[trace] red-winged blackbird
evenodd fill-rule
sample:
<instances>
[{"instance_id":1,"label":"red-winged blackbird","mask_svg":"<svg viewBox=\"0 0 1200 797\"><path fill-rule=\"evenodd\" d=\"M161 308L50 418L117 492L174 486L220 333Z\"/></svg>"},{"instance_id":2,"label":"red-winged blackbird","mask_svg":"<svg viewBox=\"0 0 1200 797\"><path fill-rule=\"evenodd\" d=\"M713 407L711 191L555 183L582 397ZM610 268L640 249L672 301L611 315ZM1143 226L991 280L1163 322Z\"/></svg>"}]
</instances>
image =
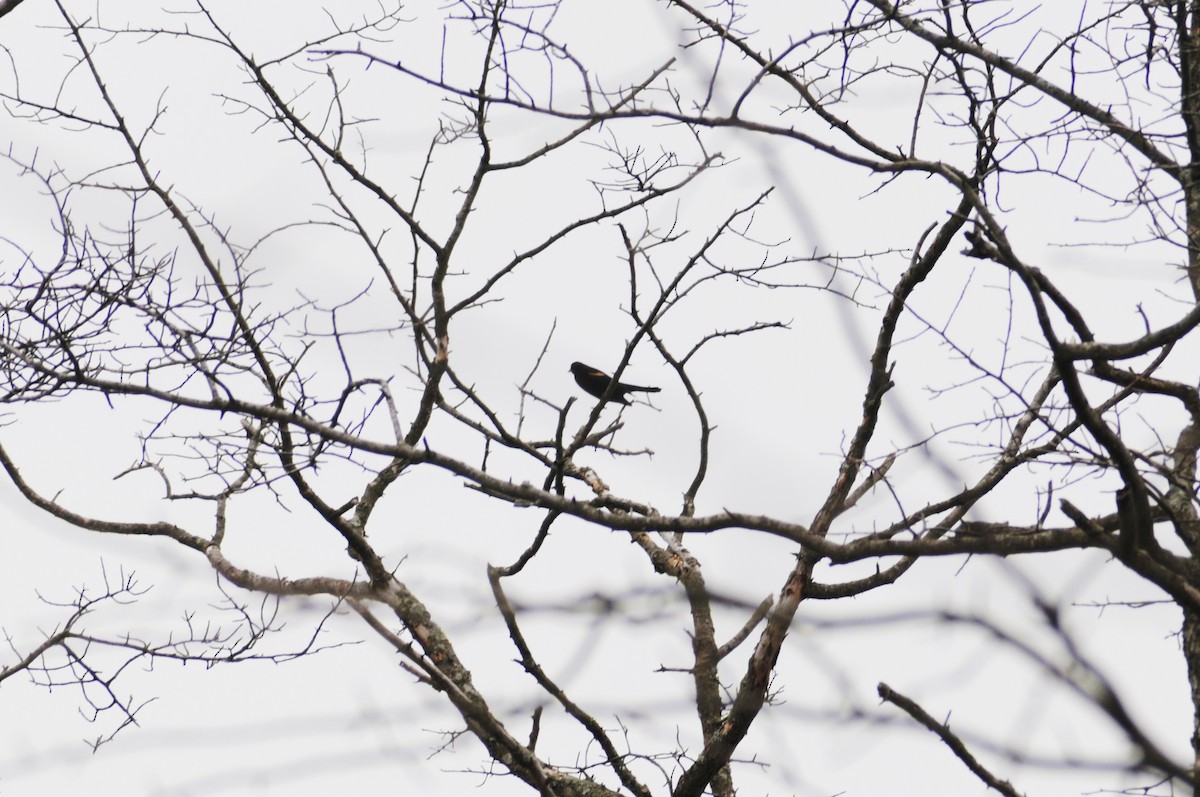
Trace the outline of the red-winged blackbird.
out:
<instances>
[{"instance_id":1,"label":"red-winged blackbird","mask_svg":"<svg viewBox=\"0 0 1200 797\"><path fill-rule=\"evenodd\" d=\"M570 368L578 385L586 392L598 398L602 398L608 389L611 382L611 377L602 371L579 362L574 362ZM637 386L618 382L608 400L625 405L630 404L625 394L629 392L659 392L661 388Z\"/></svg>"}]
</instances>

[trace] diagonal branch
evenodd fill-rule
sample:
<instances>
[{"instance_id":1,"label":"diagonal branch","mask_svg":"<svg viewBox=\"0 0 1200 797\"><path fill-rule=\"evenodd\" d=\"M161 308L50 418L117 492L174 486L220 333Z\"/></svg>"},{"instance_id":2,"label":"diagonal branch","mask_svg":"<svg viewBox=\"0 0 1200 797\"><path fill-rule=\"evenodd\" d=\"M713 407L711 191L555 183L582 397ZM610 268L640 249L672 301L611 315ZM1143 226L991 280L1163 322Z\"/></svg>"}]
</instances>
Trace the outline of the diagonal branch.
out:
<instances>
[{"instance_id":1,"label":"diagonal branch","mask_svg":"<svg viewBox=\"0 0 1200 797\"><path fill-rule=\"evenodd\" d=\"M1007 797L1024 797L1008 781L999 779L980 764L967 748L964 742L952 731L947 723L938 722L911 699L893 690L886 684L881 682L876 689L881 699L898 707L923 726L937 735L966 766L974 774L990 788Z\"/></svg>"}]
</instances>

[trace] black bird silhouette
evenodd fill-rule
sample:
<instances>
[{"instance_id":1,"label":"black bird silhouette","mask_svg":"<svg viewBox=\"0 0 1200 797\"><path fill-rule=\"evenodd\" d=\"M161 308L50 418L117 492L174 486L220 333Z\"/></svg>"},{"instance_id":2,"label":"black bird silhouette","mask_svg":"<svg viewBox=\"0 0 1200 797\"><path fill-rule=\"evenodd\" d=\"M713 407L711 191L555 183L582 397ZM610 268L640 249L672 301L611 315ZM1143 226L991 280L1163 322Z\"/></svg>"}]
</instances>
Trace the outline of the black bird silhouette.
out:
<instances>
[{"instance_id":1,"label":"black bird silhouette","mask_svg":"<svg viewBox=\"0 0 1200 797\"><path fill-rule=\"evenodd\" d=\"M612 381L611 377L602 371L579 362L573 362L570 368L578 385L586 392L598 398L603 398ZM618 382L614 387L608 400L625 405L630 405L625 394L631 392L659 392L661 388L655 387L638 386Z\"/></svg>"}]
</instances>

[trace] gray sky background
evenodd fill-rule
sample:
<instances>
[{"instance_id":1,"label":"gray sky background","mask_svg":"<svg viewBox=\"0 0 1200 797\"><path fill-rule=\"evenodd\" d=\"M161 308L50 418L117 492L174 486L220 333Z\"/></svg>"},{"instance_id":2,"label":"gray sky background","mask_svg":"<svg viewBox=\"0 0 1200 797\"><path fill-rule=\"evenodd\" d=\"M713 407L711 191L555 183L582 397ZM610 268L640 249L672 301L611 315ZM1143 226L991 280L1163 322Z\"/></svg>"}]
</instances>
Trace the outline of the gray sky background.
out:
<instances>
[{"instance_id":1,"label":"gray sky background","mask_svg":"<svg viewBox=\"0 0 1200 797\"><path fill-rule=\"evenodd\" d=\"M466 737L435 755L459 723L353 615L333 617L319 640L331 649L297 661L213 667L137 664L119 683L150 706L96 755L79 740L111 731L111 720L85 721L75 688L47 690L15 678L0 688L0 796L63 794L86 785L89 795L304 797L383 786L398 794L526 794L528 789L498 773L487 778L482 748ZM925 561L897 585L850 601L805 606L775 676L785 703L766 712L744 748L771 766L742 766L738 789L748 795L978 794L984 790L931 735L826 720L861 710L905 722L878 706L874 685L885 680L965 732L1096 759L1122 750L1110 728L976 629L925 620L884 625L871 619L947 607L1027 629L1032 614L1024 577L1054 601L1151 600L1159 595L1096 553L1071 552L1029 560ZM697 510L739 509L805 522L821 502L862 404L865 356L884 293L847 275L837 284L858 289L859 308L814 288L753 292L704 291L663 330L680 346L712 329L778 318L792 326L715 346L693 368L716 422L712 471ZM687 608L678 594L621 535L563 521L538 559L509 589L526 611L527 633L548 670L607 723L627 718L637 735L669 750L679 729L695 734L688 677L654 670L688 664ZM319 217L320 187L294 147L214 95L251 96L243 75L200 43L129 36L99 49L107 82L143 125L160 95L167 110L149 152L167 180L245 245L283 224ZM517 665L488 591L485 566L511 562L530 541L541 516L533 510L501 509L444 474L418 469L398 482L372 535L408 585L429 602L518 738L539 695ZM559 404L578 392L566 368L575 359L611 369L631 332L619 234L611 224L565 240L504 283L501 301L464 316L453 334L454 361L509 419L520 406L517 388L557 325L535 388ZM756 219L756 238L790 242L787 251L861 253L912 248L923 226L943 219L948 193L932 179L873 194L882 180L780 144L750 145L735 134L713 134L708 142L731 162L701 179L705 186L651 210L659 224L674 215L695 235L781 177L788 181ZM0 625L20 650L30 648L65 615L44 603L133 571L150 592L134 605L103 608L91 627L149 633L227 620L208 564L166 542L86 535L29 509L8 483L0 485ZM91 397L20 409L0 431L32 484L84 513L212 527L208 508L161 501L161 484L147 472L112 480L139 455L136 438L155 408ZM1106 214L1105 202L1047 180L1013 181L1008 199L1014 233L1083 307L1106 310L1099 337L1116 340L1139 331L1138 304L1154 319L1175 314L1172 255L1160 247L1071 249L1053 245L1107 235L1107 227L1075 221ZM1165 748L1184 760L1190 719L1174 609L1079 608L1067 622ZM592 205L599 152L582 145L495 181L482 196L458 262L488 269ZM651 458L587 457L615 491L675 512L695 466L695 424L683 392L647 347L625 372L630 382L663 385L652 405L629 408L618 442L655 451ZM405 191L447 106L433 91L393 72L347 57L310 63L352 80L348 101L379 118L364 127L372 171ZM349 300L368 284L371 266L344 236L317 228L281 233L255 251L264 300L286 307L307 296L325 308ZM342 545L301 511L285 512L266 495L235 502L225 552L260 573L351 575ZM897 444L977 412L986 384L933 395L929 374L948 387L970 370L911 317L903 324L894 404L880 438ZM651 3L567 0L558 30L579 57L613 62L612 80L633 79L677 47L672 21ZM1008 281L996 266L962 258L961 268L923 286L915 307L985 358L997 358L1010 312ZM26 96L53 97L70 62L52 3L30 0L0 21L0 85L10 87L15 68ZM792 563L792 545L739 532L689 539L715 592L750 605L777 591ZM210 3L210 9L259 58L286 51L329 26L321 3ZM78 173L112 158L111 140L0 116L0 148ZM0 164L0 234L46 259L55 257L45 198L10 164ZM968 447L938 440L908 462L899 482L914 498L956 487L987 466ZM410 4L392 43L371 46L424 68L437 63L443 13L437 3ZM473 143L461 142L439 154L423 210L431 220L452 205ZM67 3L77 17L94 14L113 27L185 24L144 4ZM505 157L531 149L563 125L498 113L496 146ZM1074 794L1093 780L1002 763L995 767L1031 794ZM1034 482L1026 479L980 505L978 519L1035 520ZM288 626L272 646L299 645L329 606L318 601L285 601L278 609ZM833 5L765 3L755 11L782 31L815 27ZM859 98L862 124L881 130L904 123L905 96L867 92ZM650 147L684 145L678 130L614 125L613 136ZM890 495L879 490L854 516L864 529L895 517ZM358 361L394 369L394 351L382 336L363 336ZM122 210L80 191L79 217L116 221ZM367 330L391 308L368 297L349 316ZM887 286L907 263L899 251L869 262ZM579 734L567 725L544 737L570 763ZM94 94L77 72L62 92L94 112ZM462 37L446 59L451 73L472 74ZM734 633L747 611L733 606L720 615L719 636ZM438 422L429 433L435 445L456 445L458 430ZM802 264L789 276L821 286L829 272ZM376 5L341 3L332 16L351 21ZM1132 434L1149 436L1160 419L1149 406ZM597 614L595 596L622 601L621 616ZM554 416L535 407L528 422L551 434ZM331 350L317 348L313 368L337 370ZM680 83L697 80L685 54L676 70ZM287 69L280 79L300 87L313 76ZM734 655L723 670L734 680L745 657ZM0 249L0 270L17 263L11 247ZM470 272L460 280L464 292L483 278Z\"/></svg>"}]
</instances>

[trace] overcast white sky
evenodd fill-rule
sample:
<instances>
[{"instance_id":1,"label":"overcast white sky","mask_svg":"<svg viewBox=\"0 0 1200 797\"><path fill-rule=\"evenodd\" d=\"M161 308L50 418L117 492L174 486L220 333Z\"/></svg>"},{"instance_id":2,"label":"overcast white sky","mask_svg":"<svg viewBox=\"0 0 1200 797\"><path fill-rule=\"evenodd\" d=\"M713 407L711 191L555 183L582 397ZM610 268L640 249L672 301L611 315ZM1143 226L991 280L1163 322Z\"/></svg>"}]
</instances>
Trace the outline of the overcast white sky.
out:
<instances>
[{"instance_id":1,"label":"overcast white sky","mask_svg":"<svg viewBox=\"0 0 1200 797\"><path fill-rule=\"evenodd\" d=\"M147 705L139 721L94 755L81 740L111 731L111 720L87 723L76 688L45 689L14 678L0 688L0 795L196 795L301 797L384 787L398 794L529 794L515 779L477 774L487 763L480 746L465 737L435 755L459 723L440 701L398 668L396 656L351 616L337 616L320 639L332 648L298 661L213 667L137 664L119 683ZM884 680L967 732L1087 758L1121 754L1110 729L976 629L928 621L882 625L864 621L920 608L978 612L1023 630L1035 625L1020 571L1051 599L1084 603L1159 597L1101 555L1070 552L1028 561L925 561L899 584L846 603L805 605L776 674L783 704L766 712L744 748L771 766L738 770L741 794L979 794L985 789L926 732L882 733L847 717L858 709L904 721L879 707L874 685ZM788 320L790 328L716 346L693 368L717 423L711 479L700 499L700 514L731 508L806 522L821 503L859 411L866 368L861 346L871 336L882 292L866 285L857 310L816 289L703 294L664 331L679 341L756 320ZM604 531L566 522L510 591L529 612L527 633L547 668L609 725L619 717L667 750L680 727L694 734L688 677L654 670L688 664L687 612L680 596L628 542ZM320 187L296 151L215 95L250 96L242 75L212 48L188 41L126 37L99 49L107 83L142 124L161 95L166 114L149 148L166 181L248 245L282 224L319 217ZM522 737L537 694L518 666L494 609L484 567L511 562L527 545L541 515L521 508L503 511L444 475L418 471L399 482L373 539L451 632L479 684ZM456 363L511 419L520 402L517 389L554 324L558 325L535 389L559 403L578 392L566 368L575 359L610 369L630 334L620 239L612 225L567 240L506 283L502 300L461 318L452 344ZM214 575L198 556L163 541L88 536L29 509L8 484L0 485L0 625L20 650L29 649L65 615L47 603L133 571L150 592L134 605L103 608L91 628L157 635L225 619ZM651 211L660 223L676 215L693 234L783 176L788 182L755 222L762 240L785 240L800 255L818 249L849 254L912 247L922 228L945 217L949 193L932 179L875 194L881 179L830 164L801 149L712 135L732 164L704 178L701 189ZM22 409L0 433L32 483L77 509L107 517L209 524L208 510L160 501L161 484L148 473L112 480L133 461L153 407L88 399ZM1176 288L1168 261L1113 249L1080 251L1050 245L1097 229L1073 227L1075 218L1103 212L1104 202L1046 181L1031 180L1010 189L1014 232L1086 309L1107 308L1102 336L1116 338L1139 329L1135 306L1166 313ZM1190 719L1174 609L1076 609L1067 620L1162 746L1184 760ZM459 261L486 270L590 205L598 153L581 145L531 170L499 178L482 197ZM695 466L695 423L682 390L648 348L636 355L625 377L664 391L624 413L623 444L653 449L652 458L588 458L614 490L675 512ZM366 116L371 168L399 191L408 190L446 103L432 91L387 70L344 57L331 65L353 83L348 98ZM266 495L236 504L225 552L241 565L284 575L351 574L342 546L301 511L285 511ZM280 235L255 254L266 301L288 306L301 294L332 307L366 286L369 264L339 236L314 228ZM676 47L670 19L645 0L598 3L567 0L559 31L580 59L613 59L612 78L632 79ZM982 385L937 398L922 364L944 362L943 386L965 371L911 320L896 375L896 411L885 416L882 440L898 444L978 410ZM69 65L68 45L48 0L31 0L0 20L0 86L51 101ZM951 326L982 357L996 357L1009 309L1004 274L964 257L959 272L931 282L918 299L933 323L945 323L958 295L967 299ZM731 531L690 541L715 592L752 604L777 591L792 564L792 545ZM319 2L216 2L213 14L260 59L287 52L329 24ZM0 148L80 173L111 158L111 140L0 115ZM51 261L56 246L36 184L0 163L0 235ZM936 443L930 450L951 468L914 456L898 485L918 496L953 488L986 466L963 447ZM438 62L443 9L415 2L391 43L371 45L424 68ZM991 760L1030 794L1071 794L1120 777L1041 772ZM112 27L186 24L145 4L64 3L78 19L93 14ZM556 123L498 114L496 150L507 158L550 136ZM1031 522L1039 509L1028 479L980 506L979 519ZM425 210L439 233L465 163L448 155L437 160ZM318 601L286 601L281 649L305 639L328 606ZM866 94L862 123L886 129L904 97ZM856 516L864 529L895 516L890 495L878 495ZM114 224L121 212L80 191L79 214ZM62 94L94 112L96 99L77 69ZM629 600L629 618L597 616L593 595ZM781 26L818 26L787 4L765 4ZM356 354L383 367L394 352L370 337ZM907 264L901 251L873 263L887 283ZM373 2L348 2L330 13L348 21L377 8ZM648 148L678 143L678 131L645 127ZM735 632L746 611L722 611L718 635ZM566 765L577 750L573 730L557 740ZM366 329L382 306L366 301L356 319ZM550 435L554 416L536 410L529 421ZM20 264L11 246L0 250L0 272ZM733 656L723 671L733 683L744 657ZM434 425L436 440L454 439L454 429ZM677 80L694 80L685 53ZM297 87L311 76L281 71Z\"/></svg>"}]
</instances>

